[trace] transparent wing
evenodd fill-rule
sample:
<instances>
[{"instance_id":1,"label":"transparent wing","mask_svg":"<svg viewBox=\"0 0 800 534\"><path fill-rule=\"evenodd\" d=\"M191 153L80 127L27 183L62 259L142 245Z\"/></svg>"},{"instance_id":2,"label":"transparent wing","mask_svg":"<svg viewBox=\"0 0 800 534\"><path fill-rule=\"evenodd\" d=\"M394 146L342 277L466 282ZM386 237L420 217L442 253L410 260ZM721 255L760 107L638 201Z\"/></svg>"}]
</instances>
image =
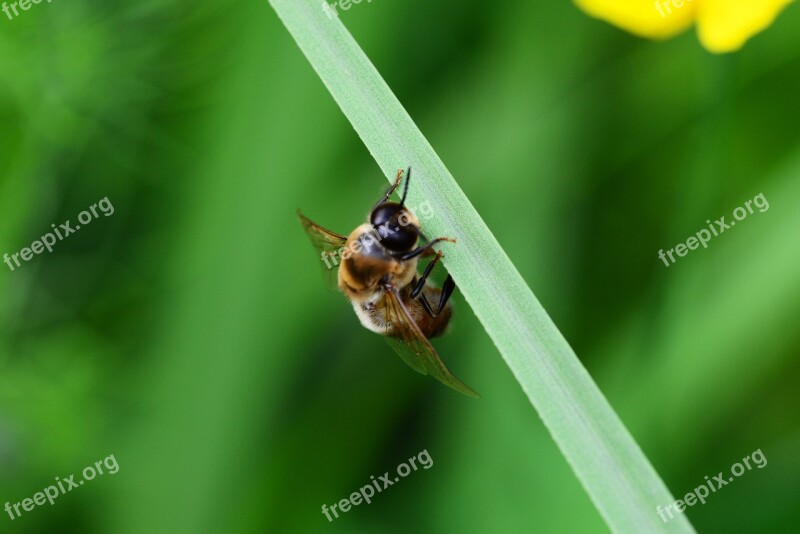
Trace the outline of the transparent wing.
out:
<instances>
[{"instance_id":1,"label":"transparent wing","mask_svg":"<svg viewBox=\"0 0 800 534\"><path fill-rule=\"evenodd\" d=\"M462 382L451 373L428 340L420 330L416 323L412 318L400 295L395 289L387 288L384 299L387 327L392 329L391 336L384 337L390 345L411 368L422 374L432 376L447 386L470 397L479 398L479 394Z\"/></svg>"},{"instance_id":2,"label":"transparent wing","mask_svg":"<svg viewBox=\"0 0 800 534\"><path fill-rule=\"evenodd\" d=\"M317 260L321 268L327 284L330 289L336 289L337 283L338 263L340 259L338 252L345 244L347 237L343 235L333 232L315 223L298 211L298 215L305 231L311 240L312 244L319 253Z\"/></svg>"}]
</instances>

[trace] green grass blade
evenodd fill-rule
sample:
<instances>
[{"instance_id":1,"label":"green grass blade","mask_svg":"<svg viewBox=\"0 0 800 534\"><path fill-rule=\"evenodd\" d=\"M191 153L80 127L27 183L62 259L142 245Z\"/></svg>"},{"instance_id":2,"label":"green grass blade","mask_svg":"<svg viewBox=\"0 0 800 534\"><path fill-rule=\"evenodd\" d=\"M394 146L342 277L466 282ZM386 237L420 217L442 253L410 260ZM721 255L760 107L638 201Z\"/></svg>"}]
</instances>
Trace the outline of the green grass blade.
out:
<instances>
[{"instance_id":1,"label":"green grass blade","mask_svg":"<svg viewBox=\"0 0 800 534\"><path fill-rule=\"evenodd\" d=\"M667 505L674 500L662 481L463 192L365 54L338 19L326 16L320 0L269 0L272 5L390 182L398 168L413 166L415 181L409 195L412 208L424 199L430 203L436 216L424 222L426 234L456 237L459 243L445 247L444 263L535 408L609 527L616 532L693 532L692 527L682 514L665 524L656 513L656 505ZM480 384L464 376L480 391ZM548 481L530 481L542 485Z\"/></svg>"}]
</instances>

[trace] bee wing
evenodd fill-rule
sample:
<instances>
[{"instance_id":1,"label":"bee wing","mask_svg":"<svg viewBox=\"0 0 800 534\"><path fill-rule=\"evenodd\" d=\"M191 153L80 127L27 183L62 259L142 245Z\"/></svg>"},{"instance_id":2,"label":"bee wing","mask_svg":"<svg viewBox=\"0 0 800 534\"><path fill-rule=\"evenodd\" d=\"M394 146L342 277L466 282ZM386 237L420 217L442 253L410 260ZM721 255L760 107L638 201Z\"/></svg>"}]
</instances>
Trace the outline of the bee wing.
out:
<instances>
[{"instance_id":1,"label":"bee wing","mask_svg":"<svg viewBox=\"0 0 800 534\"><path fill-rule=\"evenodd\" d=\"M313 222L298 211L298 215L305 231L309 237L313 245L319 253L334 254L338 254L339 249L343 247L348 237L331 231ZM337 271L333 258L329 258L327 266L321 256L318 260L319 261L329 289L336 289L337 285Z\"/></svg>"},{"instance_id":2,"label":"bee wing","mask_svg":"<svg viewBox=\"0 0 800 534\"><path fill-rule=\"evenodd\" d=\"M432 376L447 386L470 397L479 398L479 394L462 382L451 373L428 340L421 331L411 316L401 297L394 288L387 288L384 297L386 322L392 327L392 336L384 337L390 345L411 368L422 374Z\"/></svg>"}]
</instances>

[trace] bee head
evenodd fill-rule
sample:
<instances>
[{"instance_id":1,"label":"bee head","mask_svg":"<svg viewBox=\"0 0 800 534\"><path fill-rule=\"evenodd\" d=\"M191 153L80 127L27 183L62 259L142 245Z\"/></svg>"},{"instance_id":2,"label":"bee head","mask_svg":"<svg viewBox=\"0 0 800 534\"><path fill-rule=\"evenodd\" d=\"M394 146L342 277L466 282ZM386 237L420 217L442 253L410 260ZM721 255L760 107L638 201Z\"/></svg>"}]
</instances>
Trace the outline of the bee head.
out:
<instances>
[{"instance_id":1,"label":"bee head","mask_svg":"<svg viewBox=\"0 0 800 534\"><path fill-rule=\"evenodd\" d=\"M376 206L371 213L370 221L380 239L381 244L391 252L407 252L413 249L416 245L420 235L420 231L416 217L400 203L390 202L385 202Z\"/></svg>"}]
</instances>

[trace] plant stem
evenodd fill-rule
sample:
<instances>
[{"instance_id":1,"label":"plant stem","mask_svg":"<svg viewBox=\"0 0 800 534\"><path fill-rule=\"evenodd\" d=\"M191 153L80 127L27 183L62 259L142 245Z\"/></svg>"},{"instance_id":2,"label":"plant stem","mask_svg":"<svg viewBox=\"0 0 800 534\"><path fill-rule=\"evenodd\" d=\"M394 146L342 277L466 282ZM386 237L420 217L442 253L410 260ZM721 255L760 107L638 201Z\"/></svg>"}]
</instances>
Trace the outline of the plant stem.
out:
<instances>
[{"instance_id":1,"label":"plant stem","mask_svg":"<svg viewBox=\"0 0 800 534\"><path fill-rule=\"evenodd\" d=\"M409 194L411 206L425 199L430 203L436 216L426 224L426 233L457 238L457 245L447 246L444 263L538 413L610 529L617 532L694 532L683 513L666 523L657 516L656 505L667 506L674 499L631 436L457 183L356 42L337 17L328 17L319 0L270 0L271 4L390 182L398 169L412 165L416 182Z\"/></svg>"}]
</instances>

